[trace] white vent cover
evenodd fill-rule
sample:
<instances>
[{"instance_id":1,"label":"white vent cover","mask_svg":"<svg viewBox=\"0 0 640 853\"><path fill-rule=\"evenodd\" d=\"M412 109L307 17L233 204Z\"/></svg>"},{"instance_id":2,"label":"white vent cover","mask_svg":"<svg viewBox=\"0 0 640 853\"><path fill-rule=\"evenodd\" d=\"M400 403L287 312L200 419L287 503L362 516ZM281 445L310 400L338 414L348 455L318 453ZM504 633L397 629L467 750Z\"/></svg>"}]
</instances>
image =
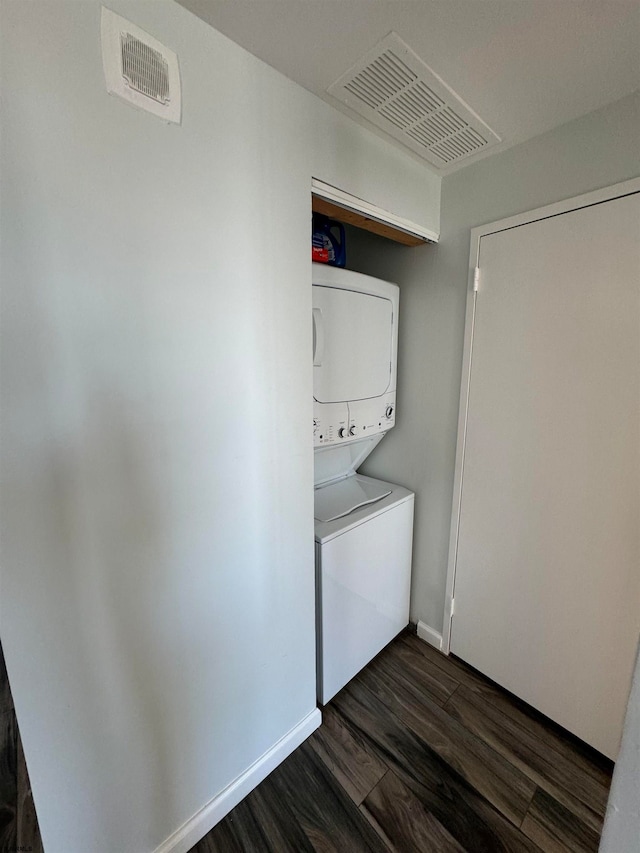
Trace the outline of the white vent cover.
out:
<instances>
[{"instance_id":1,"label":"white vent cover","mask_svg":"<svg viewBox=\"0 0 640 853\"><path fill-rule=\"evenodd\" d=\"M161 117L167 121L180 124L181 118L181 87L177 55L134 24L103 7L101 25L103 64L107 91L142 109Z\"/></svg>"},{"instance_id":2,"label":"white vent cover","mask_svg":"<svg viewBox=\"0 0 640 853\"><path fill-rule=\"evenodd\" d=\"M327 90L332 96L439 168L448 166L498 143L500 139L408 46L397 34L392 32L333 84Z\"/></svg>"}]
</instances>

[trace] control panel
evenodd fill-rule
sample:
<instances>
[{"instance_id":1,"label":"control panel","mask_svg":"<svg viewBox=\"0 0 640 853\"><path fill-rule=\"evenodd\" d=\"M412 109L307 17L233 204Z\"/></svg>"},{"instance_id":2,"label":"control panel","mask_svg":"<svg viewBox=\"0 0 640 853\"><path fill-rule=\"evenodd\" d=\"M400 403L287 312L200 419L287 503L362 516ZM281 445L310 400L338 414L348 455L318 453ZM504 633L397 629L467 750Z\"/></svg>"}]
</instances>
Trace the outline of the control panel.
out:
<instances>
[{"instance_id":1,"label":"control panel","mask_svg":"<svg viewBox=\"0 0 640 853\"><path fill-rule=\"evenodd\" d=\"M313 425L314 447L321 447L344 443L388 431L395 423L395 391L377 398L347 403L321 404L314 403L314 421Z\"/></svg>"},{"instance_id":2,"label":"control panel","mask_svg":"<svg viewBox=\"0 0 640 853\"><path fill-rule=\"evenodd\" d=\"M349 427L349 412L347 403L319 404L314 401L314 414L313 429L314 447L330 446L344 441L348 435Z\"/></svg>"}]
</instances>

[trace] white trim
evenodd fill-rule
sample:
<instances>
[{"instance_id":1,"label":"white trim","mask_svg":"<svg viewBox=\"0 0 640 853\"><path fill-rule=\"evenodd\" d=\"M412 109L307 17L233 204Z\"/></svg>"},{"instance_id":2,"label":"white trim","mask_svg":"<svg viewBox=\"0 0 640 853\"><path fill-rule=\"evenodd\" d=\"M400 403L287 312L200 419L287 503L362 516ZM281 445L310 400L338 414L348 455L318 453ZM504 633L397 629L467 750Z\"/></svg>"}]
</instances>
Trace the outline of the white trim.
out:
<instances>
[{"instance_id":1,"label":"white trim","mask_svg":"<svg viewBox=\"0 0 640 853\"><path fill-rule=\"evenodd\" d=\"M640 192L640 177L574 197L501 220L471 229L471 250L473 255L475 241L479 242L481 237L501 231L516 227L592 205L597 204L635 193Z\"/></svg>"},{"instance_id":2,"label":"white trim","mask_svg":"<svg viewBox=\"0 0 640 853\"><path fill-rule=\"evenodd\" d=\"M473 241L469 265L463 358L461 377L461 387L457 436L458 435L454 476L454 487L452 503L452 520L450 534L448 565L443 620L442 651L448 655L450 650L454 590L461 500L467 423L468 402L470 387L473 335L477 294L475 284L479 277L476 271L478 269L479 247L474 250Z\"/></svg>"},{"instance_id":3,"label":"white trim","mask_svg":"<svg viewBox=\"0 0 640 853\"><path fill-rule=\"evenodd\" d=\"M442 651L449 655L451 640L452 601L454 596L459 527L460 521L469 394L470 389L475 311L477 295L474 291L474 276L476 268L481 268L480 257L481 237L499 232L635 193L640 192L640 177L623 182L511 217L471 229L471 236L464 346L454 481L448 564L443 624ZM480 295L483 288L480 283Z\"/></svg>"},{"instance_id":4,"label":"white trim","mask_svg":"<svg viewBox=\"0 0 640 853\"><path fill-rule=\"evenodd\" d=\"M312 178L312 194L332 202L346 209L360 213L371 219L391 226L399 230L427 241L437 243L439 239L439 234L423 227L411 221L398 216L388 211L314 178Z\"/></svg>"},{"instance_id":5,"label":"white trim","mask_svg":"<svg viewBox=\"0 0 640 853\"><path fill-rule=\"evenodd\" d=\"M320 709L316 708L243 773L204 806L184 824L156 848L155 853L187 853L201 839L271 772L299 746L322 722Z\"/></svg>"},{"instance_id":6,"label":"white trim","mask_svg":"<svg viewBox=\"0 0 640 853\"><path fill-rule=\"evenodd\" d=\"M441 634L433 629L425 623L421 621L418 621L417 626L417 636L422 640L441 651L442 651L443 638Z\"/></svg>"}]
</instances>

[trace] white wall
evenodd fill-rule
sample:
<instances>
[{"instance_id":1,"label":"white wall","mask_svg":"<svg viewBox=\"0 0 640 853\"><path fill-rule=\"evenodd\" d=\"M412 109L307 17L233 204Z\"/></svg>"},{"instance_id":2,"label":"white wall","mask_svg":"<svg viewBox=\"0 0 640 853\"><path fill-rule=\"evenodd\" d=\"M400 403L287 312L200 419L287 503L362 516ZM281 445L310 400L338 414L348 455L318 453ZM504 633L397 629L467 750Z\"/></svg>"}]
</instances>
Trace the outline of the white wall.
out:
<instances>
[{"instance_id":1,"label":"white wall","mask_svg":"<svg viewBox=\"0 0 640 853\"><path fill-rule=\"evenodd\" d=\"M351 258L360 270L400 283L400 336L397 425L364 466L365 473L396 481L416 491L416 512L411 616L414 621L421 620L440 633L442 626L449 538L469 256L470 228L621 181L639 175L640 96L636 94L505 152L479 162L444 179L442 188L441 243L410 250L371 238L360 243Z\"/></svg>"},{"instance_id":2,"label":"white wall","mask_svg":"<svg viewBox=\"0 0 640 853\"><path fill-rule=\"evenodd\" d=\"M311 176L316 176L438 231L440 181L423 167L292 84L170 1L108 3L179 54L183 87L183 126L170 126L107 95L102 78L99 2L17 2L3 2L2 295L2 639L45 847L49 853L152 851L315 709L315 698L309 250Z\"/></svg>"}]
</instances>

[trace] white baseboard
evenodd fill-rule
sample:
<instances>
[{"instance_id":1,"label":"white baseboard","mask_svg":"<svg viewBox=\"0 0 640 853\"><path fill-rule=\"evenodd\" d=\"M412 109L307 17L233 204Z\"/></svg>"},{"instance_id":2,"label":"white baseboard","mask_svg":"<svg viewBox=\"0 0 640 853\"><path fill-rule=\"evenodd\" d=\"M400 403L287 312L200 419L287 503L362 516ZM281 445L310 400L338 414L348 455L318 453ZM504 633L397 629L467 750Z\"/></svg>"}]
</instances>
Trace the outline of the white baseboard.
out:
<instances>
[{"instance_id":1,"label":"white baseboard","mask_svg":"<svg viewBox=\"0 0 640 853\"><path fill-rule=\"evenodd\" d=\"M417 626L417 634L419 638L438 649L440 651L442 651L443 638L441 633L436 631L421 621L418 621Z\"/></svg>"},{"instance_id":2,"label":"white baseboard","mask_svg":"<svg viewBox=\"0 0 640 853\"><path fill-rule=\"evenodd\" d=\"M317 707L244 772L176 831L157 847L154 853L187 853L202 838L273 770L297 748L321 723L321 712Z\"/></svg>"}]
</instances>

